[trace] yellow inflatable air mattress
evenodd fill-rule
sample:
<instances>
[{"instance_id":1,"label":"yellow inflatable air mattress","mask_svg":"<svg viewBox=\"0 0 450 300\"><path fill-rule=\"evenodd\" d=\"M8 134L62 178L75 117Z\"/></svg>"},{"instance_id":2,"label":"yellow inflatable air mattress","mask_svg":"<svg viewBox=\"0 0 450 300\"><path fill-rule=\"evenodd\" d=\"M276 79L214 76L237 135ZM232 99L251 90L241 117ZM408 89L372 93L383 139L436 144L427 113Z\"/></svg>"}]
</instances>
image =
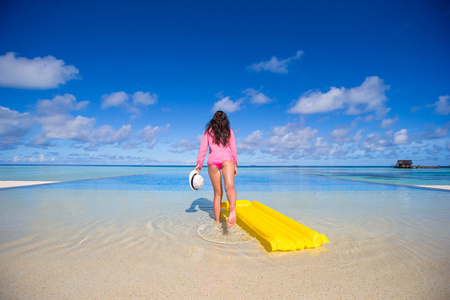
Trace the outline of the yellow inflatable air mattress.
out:
<instances>
[{"instance_id":1,"label":"yellow inflatable air mattress","mask_svg":"<svg viewBox=\"0 0 450 300\"><path fill-rule=\"evenodd\" d=\"M308 248L315 248L320 246L324 243L329 242L326 236L315 231L264 205L257 201L251 202L247 200L237 200L236 206L237 220L237 224L252 235L255 236L268 251L293 251ZM229 207L228 201L222 203L222 208L228 211Z\"/></svg>"}]
</instances>

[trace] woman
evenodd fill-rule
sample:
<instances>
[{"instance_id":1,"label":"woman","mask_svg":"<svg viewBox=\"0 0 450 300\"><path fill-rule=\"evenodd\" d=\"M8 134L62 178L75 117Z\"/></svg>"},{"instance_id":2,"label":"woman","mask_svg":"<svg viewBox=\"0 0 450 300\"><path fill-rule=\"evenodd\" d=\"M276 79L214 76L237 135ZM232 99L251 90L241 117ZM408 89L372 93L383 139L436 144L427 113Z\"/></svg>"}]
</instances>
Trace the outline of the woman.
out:
<instances>
[{"instance_id":1,"label":"woman","mask_svg":"<svg viewBox=\"0 0 450 300\"><path fill-rule=\"evenodd\" d=\"M208 162L207 160L208 171L214 190L214 196L213 205L216 224L220 225L221 204L223 195L222 180L223 175L226 194L229 202L229 216L227 219L227 227L230 228L236 223L236 190L234 184L234 178L237 174L237 157L236 144L234 134L230 128L230 124L226 114L222 111L217 111L206 127L201 143L197 160L196 170L200 173L208 147L209 147Z\"/></svg>"}]
</instances>

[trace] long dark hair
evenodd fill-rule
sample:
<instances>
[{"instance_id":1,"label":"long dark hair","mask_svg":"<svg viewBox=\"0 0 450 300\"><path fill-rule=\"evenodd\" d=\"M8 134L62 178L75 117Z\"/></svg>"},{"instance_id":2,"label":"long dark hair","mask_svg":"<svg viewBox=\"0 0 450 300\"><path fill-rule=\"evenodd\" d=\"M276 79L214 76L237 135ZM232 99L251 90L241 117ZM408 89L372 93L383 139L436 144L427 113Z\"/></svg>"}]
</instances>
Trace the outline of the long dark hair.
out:
<instances>
[{"instance_id":1,"label":"long dark hair","mask_svg":"<svg viewBox=\"0 0 450 300\"><path fill-rule=\"evenodd\" d=\"M226 146L228 143L230 136L230 123L227 116L225 112L219 110L215 113L213 117L210 121L206 126L206 132L209 132L211 129L211 133L214 138L214 144Z\"/></svg>"}]
</instances>

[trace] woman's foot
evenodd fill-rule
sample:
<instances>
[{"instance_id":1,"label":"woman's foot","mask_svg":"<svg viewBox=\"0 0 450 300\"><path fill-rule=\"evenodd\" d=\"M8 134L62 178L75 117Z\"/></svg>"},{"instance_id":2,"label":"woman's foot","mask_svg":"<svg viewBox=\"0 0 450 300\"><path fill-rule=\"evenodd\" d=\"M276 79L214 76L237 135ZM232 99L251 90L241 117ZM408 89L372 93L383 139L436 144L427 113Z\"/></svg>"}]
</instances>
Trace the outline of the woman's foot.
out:
<instances>
[{"instance_id":1,"label":"woman's foot","mask_svg":"<svg viewBox=\"0 0 450 300\"><path fill-rule=\"evenodd\" d=\"M236 223L236 212L230 212L229 217L227 219L227 228L229 228L233 227Z\"/></svg>"}]
</instances>

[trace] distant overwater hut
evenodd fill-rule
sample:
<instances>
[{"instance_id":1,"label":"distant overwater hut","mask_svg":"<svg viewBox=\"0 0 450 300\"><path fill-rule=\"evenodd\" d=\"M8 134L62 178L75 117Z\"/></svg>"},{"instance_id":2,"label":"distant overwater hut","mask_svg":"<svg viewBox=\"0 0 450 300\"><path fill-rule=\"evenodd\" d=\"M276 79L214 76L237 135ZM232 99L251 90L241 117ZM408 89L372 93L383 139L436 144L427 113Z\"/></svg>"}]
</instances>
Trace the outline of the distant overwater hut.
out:
<instances>
[{"instance_id":1,"label":"distant overwater hut","mask_svg":"<svg viewBox=\"0 0 450 300\"><path fill-rule=\"evenodd\" d=\"M394 168L413 168L412 161L413 160L398 160L396 166L395 164Z\"/></svg>"},{"instance_id":2,"label":"distant overwater hut","mask_svg":"<svg viewBox=\"0 0 450 300\"><path fill-rule=\"evenodd\" d=\"M412 160L398 160L396 165L392 166L395 168L417 169L434 169L445 168L449 168L450 166L428 166L416 165L418 166L412 165Z\"/></svg>"}]
</instances>

